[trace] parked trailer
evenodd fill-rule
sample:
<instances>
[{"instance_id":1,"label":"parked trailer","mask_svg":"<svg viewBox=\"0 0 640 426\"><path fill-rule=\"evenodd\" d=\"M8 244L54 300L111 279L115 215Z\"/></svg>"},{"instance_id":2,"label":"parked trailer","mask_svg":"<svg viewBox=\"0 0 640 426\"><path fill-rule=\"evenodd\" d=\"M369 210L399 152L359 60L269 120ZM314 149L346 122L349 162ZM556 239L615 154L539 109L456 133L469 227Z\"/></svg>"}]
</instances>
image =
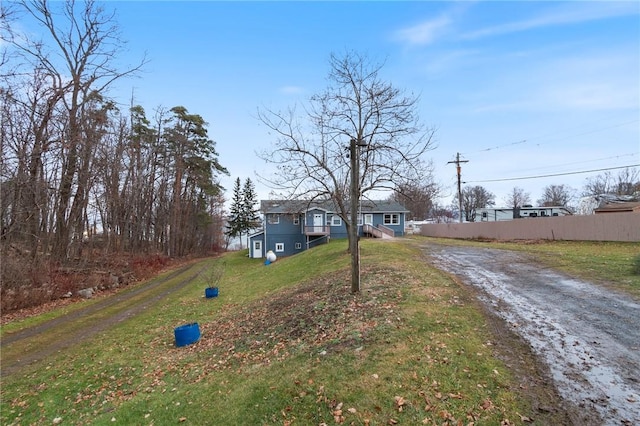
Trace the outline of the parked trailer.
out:
<instances>
[{"instance_id":1,"label":"parked trailer","mask_svg":"<svg viewBox=\"0 0 640 426\"><path fill-rule=\"evenodd\" d=\"M571 215L572 214L566 207L558 206L546 206L542 207L526 206L518 208L486 208L478 209L476 213L477 221L483 222L502 221L524 218L544 217L563 216Z\"/></svg>"}]
</instances>

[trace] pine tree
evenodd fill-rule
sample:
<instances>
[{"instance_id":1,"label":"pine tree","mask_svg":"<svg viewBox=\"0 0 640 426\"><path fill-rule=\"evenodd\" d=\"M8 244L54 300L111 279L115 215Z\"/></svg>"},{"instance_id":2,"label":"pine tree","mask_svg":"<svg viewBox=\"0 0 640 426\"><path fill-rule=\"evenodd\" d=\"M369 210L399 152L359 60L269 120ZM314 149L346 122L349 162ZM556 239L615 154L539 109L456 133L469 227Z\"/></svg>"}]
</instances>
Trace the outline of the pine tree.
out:
<instances>
[{"instance_id":1,"label":"pine tree","mask_svg":"<svg viewBox=\"0 0 640 426\"><path fill-rule=\"evenodd\" d=\"M246 232L248 238L250 231L259 227L260 223L259 211L256 206L258 202L254 184L249 177L245 181L243 189L242 198L243 223L242 230ZM247 240L247 247L249 243Z\"/></svg>"},{"instance_id":2,"label":"pine tree","mask_svg":"<svg viewBox=\"0 0 640 426\"><path fill-rule=\"evenodd\" d=\"M225 234L232 238L241 236L243 229L243 196L240 178L237 178L234 185L233 194L231 202L230 212L227 227ZM240 237L240 247L242 250L242 240Z\"/></svg>"}]
</instances>

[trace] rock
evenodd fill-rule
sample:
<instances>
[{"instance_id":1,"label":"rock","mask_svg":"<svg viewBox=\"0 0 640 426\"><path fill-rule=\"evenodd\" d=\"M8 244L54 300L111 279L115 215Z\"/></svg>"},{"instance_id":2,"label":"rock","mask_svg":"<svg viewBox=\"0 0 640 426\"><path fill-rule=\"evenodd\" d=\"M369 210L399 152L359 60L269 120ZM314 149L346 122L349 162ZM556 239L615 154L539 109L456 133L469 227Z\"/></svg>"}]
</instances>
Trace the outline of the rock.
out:
<instances>
[{"instance_id":1,"label":"rock","mask_svg":"<svg viewBox=\"0 0 640 426\"><path fill-rule=\"evenodd\" d=\"M86 299L89 299L93 297L94 291L92 288L87 288L85 289L79 290L78 293L80 296Z\"/></svg>"}]
</instances>

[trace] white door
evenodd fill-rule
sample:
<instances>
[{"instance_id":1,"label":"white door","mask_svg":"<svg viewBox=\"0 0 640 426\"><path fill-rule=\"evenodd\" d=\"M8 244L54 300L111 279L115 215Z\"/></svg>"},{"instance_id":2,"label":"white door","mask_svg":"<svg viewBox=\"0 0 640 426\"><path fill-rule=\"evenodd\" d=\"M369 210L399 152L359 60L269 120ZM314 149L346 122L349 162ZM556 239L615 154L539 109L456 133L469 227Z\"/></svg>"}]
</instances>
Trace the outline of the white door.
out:
<instances>
[{"instance_id":1,"label":"white door","mask_svg":"<svg viewBox=\"0 0 640 426\"><path fill-rule=\"evenodd\" d=\"M371 225L373 225L373 214L365 214L364 217L364 224Z\"/></svg>"},{"instance_id":2,"label":"white door","mask_svg":"<svg viewBox=\"0 0 640 426\"><path fill-rule=\"evenodd\" d=\"M253 258L262 258L262 241L258 240L254 240L253 243Z\"/></svg>"},{"instance_id":3,"label":"white door","mask_svg":"<svg viewBox=\"0 0 640 426\"><path fill-rule=\"evenodd\" d=\"M324 219L323 214L314 214L313 220L314 232L318 233L323 232Z\"/></svg>"}]
</instances>

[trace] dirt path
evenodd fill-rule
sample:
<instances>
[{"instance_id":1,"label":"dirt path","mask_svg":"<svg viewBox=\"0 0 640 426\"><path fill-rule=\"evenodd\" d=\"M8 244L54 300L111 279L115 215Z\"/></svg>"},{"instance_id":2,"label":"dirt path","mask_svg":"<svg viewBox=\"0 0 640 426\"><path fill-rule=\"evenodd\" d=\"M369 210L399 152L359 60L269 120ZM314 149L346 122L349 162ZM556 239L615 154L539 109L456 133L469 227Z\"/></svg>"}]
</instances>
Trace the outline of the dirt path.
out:
<instances>
[{"instance_id":1,"label":"dirt path","mask_svg":"<svg viewBox=\"0 0 640 426\"><path fill-rule=\"evenodd\" d=\"M640 425L640 303L630 297L588 282L578 280L537 265L523 254L503 250L430 244L422 248L438 267L455 275L464 283L477 289L481 301L495 314L507 322L511 328L529 343L534 352L548 367L558 392L564 400L574 404L579 415L576 423L594 425Z\"/></svg>"},{"instance_id":2,"label":"dirt path","mask_svg":"<svg viewBox=\"0 0 640 426\"><path fill-rule=\"evenodd\" d=\"M187 265L135 287L104 298L97 302L68 314L29 328L13 333L5 333L0 343L2 350L1 376L6 376L15 373L25 366L43 359L48 356L78 343L142 312L152 305L181 289L193 281L204 268L200 263ZM6 355L10 346L13 350L16 346L20 351L11 350L18 356ZM48 334L56 335L53 340L49 338Z\"/></svg>"}]
</instances>

